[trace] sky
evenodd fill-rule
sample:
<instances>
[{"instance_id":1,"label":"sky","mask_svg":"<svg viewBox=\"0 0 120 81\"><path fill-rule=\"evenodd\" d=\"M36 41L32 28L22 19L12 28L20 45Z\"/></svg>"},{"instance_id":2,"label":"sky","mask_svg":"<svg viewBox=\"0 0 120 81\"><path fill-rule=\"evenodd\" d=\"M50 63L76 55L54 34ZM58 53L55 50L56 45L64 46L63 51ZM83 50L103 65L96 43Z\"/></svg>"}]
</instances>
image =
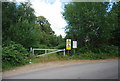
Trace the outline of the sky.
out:
<instances>
[{"instance_id":1,"label":"sky","mask_svg":"<svg viewBox=\"0 0 120 81\"><path fill-rule=\"evenodd\" d=\"M67 24L63 17L62 12L64 11L63 7L64 7L63 3L59 0L30 0L32 5L31 7L34 8L35 12L35 15L38 16L43 16L48 20L51 25L52 30L55 31L56 36L57 35L63 35L61 36L65 37L65 31L64 33L65 27Z\"/></svg>"}]
</instances>

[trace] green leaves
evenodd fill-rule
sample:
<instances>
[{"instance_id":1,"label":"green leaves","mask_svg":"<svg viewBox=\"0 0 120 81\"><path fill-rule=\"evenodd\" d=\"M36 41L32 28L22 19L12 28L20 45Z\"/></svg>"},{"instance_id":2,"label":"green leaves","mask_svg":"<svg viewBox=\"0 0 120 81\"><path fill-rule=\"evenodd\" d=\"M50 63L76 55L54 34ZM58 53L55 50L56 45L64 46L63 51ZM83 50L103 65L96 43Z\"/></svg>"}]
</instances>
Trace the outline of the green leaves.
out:
<instances>
[{"instance_id":1,"label":"green leaves","mask_svg":"<svg viewBox=\"0 0 120 81\"><path fill-rule=\"evenodd\" d=\"M8 33L10 34L10 38L11 40L21 44L25 47L27 48L31 46L36 42L36 37L37 39L36 34L35 36L33 32L34 30L35 24L34 23L30 23L26 20L22 21L24 22L19 22L15 24L17 25L13 25L9 28Z\"/></svg>"},{"instance_id":2,"label":"green leaves","mask_svg":"<svg viewBox=\"0 0 120 81\"><path fill-rule=\"evenodd\" d=\"M28 2L18 4L11 2L4 2L6 3L2 3L2 20L3 18L2 25L3 25L2 28L3 29L2 32L3 44L2 42L3 49L2 53L3 59L3 69L8 68L13 66L22 65L28 63L28 59L25 59L29 57L29 53L28 52L30 47L37 48L52 48L56 46L62 42L64 42L62 36L56 36L54 32L50 26L50 24L46 18L42 16L36 17L34 13L34 9L32 8L31 7Z\"/></svg>"},{"instance_id":3,"label":"green leaves","mask_svg":"<svg viewBox=\"0 0 120 81\"><path fill-rule=\"evenodd\" d=\"M115 31L116 25L116 19L115 21L116 16L115 13L109 12L107 12L107 7L109 7L105 4L107 3L98 2L100 3L92 2L93 3L87 2L73 2L75 3L70 3L66 5L64 10L66 11L63 14L68 23L68 27L66 29L67 36L65 37L70 38L74 40L79 40L77 41L81 42L81 46L86 46L84 45L90 44L96 46L96 45L99 46L99 41L101 44L108 43L108 39L109 41L112 37L112 33L111 33L114 29ZM88 43L85 42L85 39L89 39Z\"/></svg>"},{"instance_id":4,"label":"green leaves","mask_svg":"<svg viewBox=\"0 0 120 81\"><path fill-rule=\"evenodd\" d=\"M20 65L24 65L22 64L28 63L28 60L25 60L25 57L28 57L29 53L27 51L22 45L18 44L14 43L16 42L11 41L9 45L4 47L3 46L2 57L3 64L4 66L4 62L5 64L9 63L13 66ZM3 67L3 68L4 68L5 67Z\"/></svg>"}]
</instances>

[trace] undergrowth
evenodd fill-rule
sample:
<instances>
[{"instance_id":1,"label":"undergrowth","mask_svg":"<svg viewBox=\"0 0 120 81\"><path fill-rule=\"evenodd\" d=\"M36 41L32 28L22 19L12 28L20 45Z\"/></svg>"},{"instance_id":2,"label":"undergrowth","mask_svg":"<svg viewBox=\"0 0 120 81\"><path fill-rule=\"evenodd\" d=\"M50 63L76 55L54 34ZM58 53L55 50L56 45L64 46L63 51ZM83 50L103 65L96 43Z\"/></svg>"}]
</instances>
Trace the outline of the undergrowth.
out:
<instances>
[{"instance_id":1,"label":"undergrowth","mask_svg":"<svg viewBox=\"0 0 120 81\"><path fill-rule=\"evenodd\" d=\"M81 60L86 59L86 60L99 59L104 59L113 58L117 56L110 56L106 53L99 53L101 54L97 53L94 53L89 51L89 52L84 53L70 54L66 54L66 56L63 55L63 52L59 53L55 53L43 56L39 57L32 56L34 57L29 58L29 62L26 64L35 63L43 63L47 62L56 61L71 60L78 60L83 59ZM7 68L6 68L2 71L10 70L15 67L17 66L12 66L9 64L7 64Z\"/></svg>"}]
</instances>

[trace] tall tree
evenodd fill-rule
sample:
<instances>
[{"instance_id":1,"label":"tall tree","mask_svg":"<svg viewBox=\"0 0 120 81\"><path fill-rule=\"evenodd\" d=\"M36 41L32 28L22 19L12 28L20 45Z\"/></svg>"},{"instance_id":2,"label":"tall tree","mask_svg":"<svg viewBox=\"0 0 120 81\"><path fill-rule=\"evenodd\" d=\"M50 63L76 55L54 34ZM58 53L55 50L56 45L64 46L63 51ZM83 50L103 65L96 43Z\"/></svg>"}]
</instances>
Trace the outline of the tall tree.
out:
<instances>
[{"instance_id":1,"label":"tall tree","mask_svg":"<svg viewBox=\"0 0 120 81\"><path fill-rule=\"evenodd\" d=\"M120 23L119 24L120 20L120 2L116 2L118 3L113 3L113 4L112 8L111 13L115 14L111 17L115 16L114 17L114 22L116 22L116 24L113 24L116 26L115 30L112 31L113 38L110 40L111 43L115 45L120 47L120 41L119 43L120 39L120 25L119 27Z\"/></svg>"},{"instance_id":2,"label":"tall tree","mask_svg":"<svg viewBox=\"0 0 120 81\"><path fill-rule=\"evenodd\" d=\"M37 22L42 33L40 37L41 37L41 39L40 44L44 44L48 46L51 46L52 44L52 42L49 42L55 37L54 32L50 26L51 26L51 25L46 18L42 16L38 16L36 22L36 24Z\"/></svg>"},{"instance_id":3,"label":"tall tree","mask_svg":"<svg viewBox=\"0 0 120 81\"><path fill-rule=\"evenodd\" d=\"M54 32L51 28L50 25L51 27L51 25L45 17L41 16L40 16L38 17L37 18L37 23L39 23L41 30L47 33L48 34L54 34Z\"/></svg>"},{"instance_id":4,"label":"tall tree","mask_svg":"<svg viewBox=\"0 0 120 81\"><path fill-rule=\"evenodd\" d=\"M17 15L16 17L17 11L16 4L15 3L3 2L2 5L2 32L3 42L8 39L9 36L8 31L9 27L10 29L10 26L16 23L16 19Z\"/></svg>"},{"instance_id":5,"label":"tall tree","mask_svg":"<svg viewBox=\"0 0 120 81\"><path fill-rule=\"evenodd\" d=\"M27 19L29 23L34 22L35 22L36 17L34 13L34 9L32 7L31 9L31 4L27 2L23 3L21 3L17 8L17 13L18 21L20 18L21 21L25 21L23 20Z\"/></svg>"},{"instance_id":6,"label":"tall tree","mask_svg":"<svg viewBox=\"0 0 120 81\"><path fill-rule=\"evenodd\" d=\"M2 15L3 13L2 17L3 21L2 20L3 34L3 42L9 41L13 41L21 44L25 46L23 47L28 47L32 45L33 43L37 42L36 39L37 41L36 37L37 38L35 34L37 32L32 32L35 31L35 26L36 28L35 21L36 18L34 14L34 9L30 7L31 6L27 3L20 3L20 5L15 4L17 3L9 2L4 2L2 5L2 11L3 9ZM7 43L2 43L5 44Z\"/></svg>"},{"instance_id":7,"label":"tall tree","mask_svg":"<svg viewBox=\"0 0 120 81\"><path fill-rule=\"evenodd\" d=\"M67 20L68 26L66 27L66 31L67 35L66 38L71 38L75 40L78 40L79 44L78 46L83 47L81 46L90 45L94 47L99 47L100 45L107 44L109 39L113 36L112 35L111 31L115 29L115 23L116 23L114 19L114 14L111 14L111 12L107 12L108 4L109 3L105 3L99 2L100 3L92 2L93 3L87 2L76 2L68 4L65 7L65 12L63 14L66 20ZM110 20L112 19L112 21ZM112 18L111 17L112 15Z\"/></svg>"},{"instance_id":8,"label":"tall tree","mask_svg":"<svg viewBox=\"0 0 120 81\"><path fill-rule=\"evenodd\" d=\"M27 48L30 47L39 47L40 45L47 46L55 46L59 44L57 43L59 38L61 39L61 38L56 36L54 32L50 26L51 26L47 19L46 18L42 16L36 17L34 13L34 9L32 8L31 7L30 3L27 2L18 4L11 2L8 3L3 3L2 6L2 10L3 10L2 14L4 15L2 15L3 23L2 21L3 25L2 23L3 31L3 43L4 41L3 45L5 45L9 44L10 41L13 41L17 43L21 44L25 47Z\"/></svg>"}]
</instances>

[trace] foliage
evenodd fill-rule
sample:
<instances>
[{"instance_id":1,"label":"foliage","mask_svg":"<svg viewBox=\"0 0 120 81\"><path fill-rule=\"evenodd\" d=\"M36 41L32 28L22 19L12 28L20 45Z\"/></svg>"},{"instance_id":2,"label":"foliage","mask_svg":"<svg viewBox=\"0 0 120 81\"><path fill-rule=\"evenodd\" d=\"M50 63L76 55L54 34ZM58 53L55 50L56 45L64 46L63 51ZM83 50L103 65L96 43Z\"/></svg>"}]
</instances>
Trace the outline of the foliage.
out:
<instances>
[{"instance_id":1,"label":"foliage","mask_svg":"<svg viewBox=\"0 0 120 81\"><path fill-rule=\"evenodd\" d=\"M65 39L60 35L58 36L54 34L56 33L52 30L51 25L47 19L45 17L41 16L36 17L34 13L34 9L32 7L31 9L31 4L27 2L18 4L11 2L3 2L2 5L2 23L3 51L3 69L19 65L22 65L28 63L29 52L28 54L28 52L30 47L37 48L54 48L61 49L65 48L65 41L67 38L71 38L73 40L77 40L78 42L78 47L76 50L77 55L76 53L74 56L74 50L72 49L70 53L71 54L64 57L62 52L58 54L53 54L38 58L37 60L40 61L49 61L60 60L81 59L103 59L108 57L109 56L117 56L118 52L119 40L117 40L119 37L119 29L120 29L117 25L118 23L116 20L118 16L118 22L119 20L119 10L116 9L120 9L118 4L113 4L113 8L109 11L106 11L110 8L108 7L109 3L88 3L90 2L84 3L86 2L82 3L77 2L66 4L65 9L64 7L65 12L63 14L68 24L68 25L65 30L67 35L66 35ZM35 50L36 54L40 54L44 52L42 51L36 51Z\"/></svg>"},{"instance_id":2,"label":"foliage","mask_svg":"<svg viewBox=\"0 0 120 81\"><path fill-rule=\"evenodd\" d=\"M52 47L56 46L62 42L63 42L63 39L61 35L60 36L56 36L53 30L51 29L50 24L46 18L42 16L38 16L36 20L36 25L37 23L41 31L41 37L40 35L41 40L40 38L40 44L43 44L47 46Z\"/></svg>"},{"instance_id":3,"label":"foliage","mask_svg":"<svg viewBox=\"0 0 120 81\"><path fill-rule=\"evenodd\" d=\"M31 60L33 63L44 62L56 61L60 59L59 58L56 53L52 53L54 54L47 55L40 57L36 58L32 58L32 60Z\"/></svg>"},{"instance_id":4,"label":"foliage","mask_svg":"<svg viewBox=\"0 0 120 81\"><path fill-rule=\"evenodd\" d=\"M107 55L110 56L118 56L118 47L113 45L109 46L111 45L102 45L100 48L100 52L105 53L109 54Z\"/></svg>"},{"instance_id":5,"label":"foliage","mask_svg":"<svg viewBox=\"0 0 120 81\"><path fill-rule=\"evenodd\" d=\"M53 47L59 45L63 39L61 36L56 36L54 32L50 26L50 24L46 18L42 16L40 16L36 17L34 13L34 9L32 7L31 9L31 4L27 2L18 4L11 2L4 2L2 5L2 11L3 9L2 15L3 13L2 17L3 21L2 23L3 31L2 37L3 35L3 44L5 45L10 42L8 41L13 41L22 45L27 49L29 49L31 47L37 47L37 48L41 45L43 45L49 47ZM11 14L8 13L10 12Z\"/></svg>"},{"instance_id":6,"label":"foliage","mask_svg":"<svg viewBox=\"0 0 120 81\"><path fill-rule=\"evenodd\" d=\"M35 29L35 25L31 23L31 24L26 20L22 21L24 22L19 22L15 24L17 25L13 25L8 29L8 33L11 35L9 36L10 40L11 40L21 44L25 47L27 47L25 48L31 47L39 41L38 36L39 35L35 35L38 33L34 31L37 31Z\"/></svg>"},{"instance_id":7,"label":"foliage","mask_svg":"<svg viewBox=\"0 0 120 81\"><path fill-rule=\"evenodd\" d=\"M117 46L111 45L101 45L100 47L96 48L89 46L85 46L81 48L80 47L77 51L77 53L81 53L92 52L94 54L95 53L96 54L104 54L108 56L112 56L110 57L114 56L118 56L118 51L119 51ZM103 55L103 56L104 56L105 55Z\"/></svg>"},{"instance_id":8,"label":"foliage","mask_svg":"<svg viewBox=\"0 0 120 81\"><path fill-rule=\"evenodd\" d=\"M2 55L3 69L6 68L7 68L7 64L11 64L11 66L23 65L24 64L28 63L28 59L25 58L29 56L29 54L25 48L20 44L14 43L16 42L11 41L9 45L4 47L3 48Z\"/></svg>"},{"instance_id":9,"label":"foliage","mask_svg":"<svg viewBox=\"0 0 120 81\"><path fill-rule=\"evenodd\" d=\"M2 28L3 32L2 33L3 37L3 41L5 41L9 39L10 36L11 38L9 31L8 31L10 27L16 25L16 22L17 23L19 23L19 24L17 24L19 26L19 25L20 23L21 21L21 25L24 21L25 20L26 20L30 23L29 24L32 22L33 23L35 19L35 16L33 12L34 12L32 8L27 4L29 3L21 3L20 5L16 5L16 3L10 2L3 2L2 5L2 11L3 9L2 14L2 20L3 18L2 22L3 20L2 24ZM21 33L23 33L22 31Z\"/></svg>"},{"instance_id":10,"label":"foliage","mask_svg":"<svg viewBox=\"0 0 120 81\"><path fill-rule=\"evenodd\" d=\"M83 54L81 54L81 57L88 59L103 59L107 58L107 55L104 53L94 53L90 51L88 52L87 52Z\"/></svg>"},{"instance_id":11,"label":"foliage","mask_svg":"<svg viewBox=\"0 0 120 81\"><path fill-rule=\"evenodd\" d=\"M65 49L66 44L65 43L64 41L63 43L62 43L55 47L55 48L60 49Z\"/></svg>"},{"instance_id":12,"label":"foliage","mask_svg":"<svg viewBox=\"0 0 120 81\"><path fill-rule=\"evenodd\" d=\"M34 63L43 62L58 61L59 61L63 60L61 61L66 60L74 60L87 59L89 60L94 59L103 59L112 58L106 55L108 54L102 53L94 53L90 51L85 53L80 53L76 55L73 54L72 56L70 55L63 56L63 55L62 51L61 54L56 54L56 53L48 55L47 55L40 57L36 58L32 58L32 62Z\"/></svg>"},{"instance_id":13,"label":"foliage","mask_svg":"<svg viewBox=\"0 0 120 81\"><path fill-rule=\"evenodd\" d=\"M111 12L118 15L117 16L117 17L113 19L115 19L117 23L116 22L117 27L116 25L117 28L112 32L113 37L110 41L110 43L111 43L119 47L120 47L120 41L119 43L120 39L120 34L119 36L120 32L120 26L118 25L120 25L119 21L120 23L120 2L117 2L113 4L113 8Z\"/></svg>"},{"instance_id":14,"label":"foliage","mask_svg":"<svg viewBox=\"0 0 120 81\"><path fill-rule=\"evenodd\" d=\"M3 36L2 40L3 42L8 39L9 35L7 32L8 32L8 28L9 28L11 24L15 24L16 22L17 21L13 18L16 18L15 15L11 14L8 13L15 13L16 12L16 8L15 3L9 3L7 2L5 3L6 2L2 3L2 11L3 9L2 14L2 38Z\"/></svg>"},{"instance_id":15,"label":"foliage","mask_svg":"<svg viewBox=\"0 0 120 81\"><path fill-rule=\"evenodd\" d=\"M46 18L42 16L38 16L36 21L39 25L42 31L46 32L48 34L54 34L54 31L51 29L50 24Z\"/></svg>"},{"instance_id":16,"label":"foliage","mask_svg":"<svg viewBox=\"0 0 120 81\"><path fill-rule=\"evenodd\" d=\"M66 28L66 34L67 34L66 38L70 38L74 40L77 40L79 45L78 46L80 47L88 45L94 46L92 47L96 48L100 46L99 45L105 44L108 43L106 44L110 43L107 41L110 40L112 38L112 34L111 32L117 28L116 22L117 23L115 19L117 16L117 14L109 12L107 12L107 6L106 4L101 2L102 3L93 3L95 2L91 3L87 2L88 3L84 2L85 3L77 2L73 2L75 3L70 3L66 5L64 10L66 11L63 14L68 24L68 26Z\"/></svg>"},{"instance_id":17,"label":"foliage","mask_svg":"<svg viewBox=\"0 0 120 81\"><path fill-rule=\"evenodd\" d=\"M111 8L107 5L111 5L109 3L105 3L101 2L99 3L91 2L93 3L85 2L72 2L68 4L66 4L64 9L65 11L63 14L68 24L68 26L66 26L66 31L65 29L67 36L66 34L66 38L71 38L73 40L77 40L78 42L78 49L76 50L80 50L77 52L81 52L84 53L86 51L91 51L95 53L102 53L102 52L109 53L111 54L109 50L113 48L115 54L119 51L115 49L118 47L111 46L113 43L109 41L112 39L114 39L111 41L117 41L116 38L118 38L119 36L117 32L117 36L115 38L116 34L114 35L113 36L113 31L118 32L116 31L117 29L119 32L118 22L116 21L118 14L116 13L119 13L114 11L119 8L115 7L110 9ZM105 52L104 49L104 48L108 51ZM105 44L108 45L104 47ZM111 51L113 54L112 50Z\"/></svg>"},{"instance_id":18,"label":"foliage","mask_svg":"<svg viewBox=\"0 0 120 81\"><path fill-rule=\"evenodd\" d=\"M11 2L3 2L2 5L2 24L3 25L2 27L3 31L2 29L3 44L2 42L3 50L2 48L3 52L2 54L3 58L3 69L8 69L14 66L21 65L28 63L29 54L28 52L30 48L30 47L35 48L43 48L47 49L48 48L52 48L60 44L63 40L62 36L56 36L54 32L50 26L50 24L46 18L42 16L40 16L36 17L34 13L34 9L32 8L30 3L27 2L18 4ZM39 54L44 53L44 51L35 51L35 54Z\"/></svg>"}]
</instances>

